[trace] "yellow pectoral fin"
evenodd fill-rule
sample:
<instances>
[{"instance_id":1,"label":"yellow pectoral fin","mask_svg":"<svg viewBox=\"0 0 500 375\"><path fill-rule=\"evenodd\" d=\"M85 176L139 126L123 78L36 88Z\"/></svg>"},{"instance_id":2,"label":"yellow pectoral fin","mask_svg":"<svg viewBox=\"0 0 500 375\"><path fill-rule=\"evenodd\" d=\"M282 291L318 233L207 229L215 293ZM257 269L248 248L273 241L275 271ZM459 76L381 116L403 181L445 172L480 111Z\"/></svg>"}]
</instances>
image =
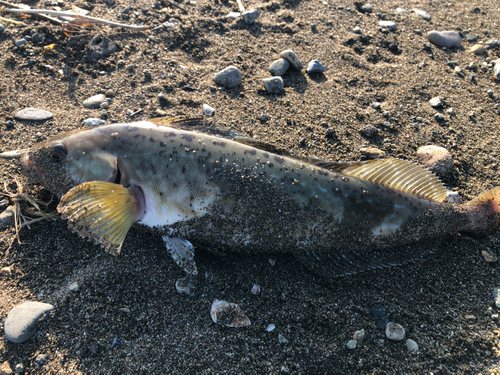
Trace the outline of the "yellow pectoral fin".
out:
<instances>
[{"instance_id":1,"label":"yellow pectoral fin","mask_svg":"<svg viewBox=\"0 0 500 375\"><path fill-rule=\"evenodd\" d=\"M130 227L141 218L144 208L144 199L142 191L139 187L133 186L129 188L113 183L101 181L93 181L84 183L73 188L63 196L57 208L63 219L68 219L69 227L81 236L89 238L100 244L110 253L119 254L123 242Z\"/></svg>"}]
</instances>

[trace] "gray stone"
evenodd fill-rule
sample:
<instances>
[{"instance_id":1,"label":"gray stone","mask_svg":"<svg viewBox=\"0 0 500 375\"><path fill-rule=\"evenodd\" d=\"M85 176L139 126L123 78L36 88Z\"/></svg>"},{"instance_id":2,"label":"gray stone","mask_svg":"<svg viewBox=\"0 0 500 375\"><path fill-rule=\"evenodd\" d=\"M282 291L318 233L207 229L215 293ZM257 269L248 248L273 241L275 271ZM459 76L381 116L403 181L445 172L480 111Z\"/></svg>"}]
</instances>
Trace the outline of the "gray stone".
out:
<instances>
[{"instance_id":1,"label":"gray stone","mask_svg":"<svg viewBox=\"0 0 500 375\"><path fill-rule=\"evenodd\" d=\"M45 38L45 34L43 33L36 33L32 35L32 42L35 43L42 43Z\"/></svg>"},{"instance_id":2,"label":"gray stone","mask_svg":"<svg viewBox=\"0 0 500 375\"><path fill-rule=\"evenodd\" d=\"M389 322L386 327L385 332L388 339L396 341L400 341L404 339L405 334L405 330L404 329L400 324L392 322Z\"/></svg>"},{"instance_id":3,"label":"gray stone","mask_svg":"<svg viewBox=\"0 0 500 375\"><path fill-rule=\"evenodd\" d=\"M406 346L409 352L412 353L417 353L419 349L419 347L417 343L413 340L411 339L407 339L406 342Z\"/></svg>"},{"instance_id":4,"label":"gray stone","mask_svg":"<svg viewBox=\"0 0 500 375\"><path fill-rule=\"evenodd\" d=\"M240 72L237 67L231 65L214 75L214 81L218 84L225 87L230 88L235 87L242 83L242 76Z\"/></svg>"},{"instance_id":5,"label":"gray stone","mask_svg":"<svg viewBox=\"0 0 500 375\"><path fill-rule=\"evenodd\" d=\"M429 104L434 108L437 108L442 106L442 103L439 97L436 97L429 100Z\"/></svg>"},{"instance_id":6,"label":"gray stone","mask_svg":"<svg viewBox=\"0 0 500 375\"><path fill-rule=\"evenodd\" d=\"M372 125L368 125L365 127L360 131L362 135L363 135L369 138L378 135L378 129Z\"/></svg>"},{"instance_id":7,"label":"gray stone","mask_svg":"<svg viewBox=\"0 0 500 375\"><path fill-rule=\"evenodd\" d=\"M361 34L362 32L359 26L357 26L351 31L356 34Z\"/></svg>"},{"instance_id":8,"label":"gray stone","mask_svg":"<svg viewBox=\"0 0 500 375\"><path fill-rule=\"evenodd\" d=\"M487 49L492 49L496 47L500 44L500 41L498 40L491 39L487 41L486 40L485 45L489 48Z\"/></svg>"},{"instance_id":9,"label":"gray stone","mask_svg":"<svg viewBox=\"0 0 500 375\"><path fill-rule=\"evenodd\" d=\"M117 50L116 44L109 38L98 35L92 39L89 45L89 51L87 54L86 58L88 62L95 60L104 59L108 57Z\"/></svg>"},{"instance_id":10,"label":"gray stone","mask_svg":"<svg viewBox=\"0 0 500 375\"><path fill-rule=\"evenodd\" d=\"M260 13L258 10L254 9L251 10L247 11L246 11L242 13L243 18L245 23L247 24L251 24L255 23L255 22L260 15Z\"/></svg>"},{"instance_id":11,"label":"gray stone","mask_svg":"<svg viewBox=\"0 0 500 375\"><path fill-rule=\"evenodd\" d=\"M4 325L4 329L7 340L16 343L21 343L29 339L37 332L36 325L37 321L45 319L49 312L54 309L54 305L38 302L29 301L15 307L9 312Z\"/></svg>"},{"instance_id":12,"label":"gray stone","mask_svg":"<svg viewBox=\"0 0 500 375\"><path fill-rule=\"evenodd\" d=\"M4 31L5 29L5 28L1 23L0 25L0 33Z\"/></svg>"},{"instance_id":13,"label":"gray stone","mask_svg":"<svg viewBox=\"0 0 500 375\"><path fill-rule=\"evenodd\" d=\"M353 335L353 339L357 341L359 343L361 343L365 337L365 331L364 329L360 329L362 330L355 331Z\"/></svg>"},{"instance_id":14,"label":"gray stone","mask_svg":"<svg viewBox=\"0 0 500 375\"><path fill-rule=\"evenodd\" d=\"M19 39L21 40L17 40L15 43L16 47L24 46L28 44L28 42L24 39Z\"/></svg>"},{"instance_id":15,"label":"gray stone","mask_svg":"<svg viewBox=\"0 0 500 375\"><path fill-rule=\"evenodd\" d=\"M346 347L351 350L355 349L357 346L357 340L353 339L352 339L347 342Z\"/></svg>"},{"instance_id":16,"label":"gray stone","mask_svg":"<svg viewBox=\"0 0 500 375\"><path fill-rule=\"evenodd\" d=\"M375 102L371 104L372 108L376 110L380 109L381 105L379 102Z\"/></svg>"},{"instance_id":17,"label":"gray stone","mask_svg":"<svg viewBox=\"0 0 500 375\"><path fill-rule=\"evenodd\" d=\"M451 116L455 115L455 111L454 107L450 107L447 111L449 115L450 114Z\"/></svg>"},{"instance_id":18,"label":"gray stone","mask_svg":"<svg viewBox=\"0 0 500 375\"><path fill-rule=\"evenodd\" d=\"M270 93L278 93L282 91L284 86L284 83L281 77L274 77L270 78L267 78L262 80L266 90Z\"/></svg>"},{"instance_id":19,"label":"gray stone","mask_svg":"<svg viewBox=\"0 0 500 375\"><path fill-rule=\"evenodd\" d=\"M285 59L288 60L292 67L293 67L298 70L302 69L304 66L303 64L292 50L286 50L282 52L281 52L280 56Z\"/></svg>"},{"instance_id":20,"label":"gray stone","mask_svg":"<svg viewBox=\"0 0 500 375\"><path fill-rule=\"evenodd\" d=\"M77 292L79 289L79 284L76 282L71 283L68 287L68 290L72 292Z\"/></svg>"},{"instance_id":21,"label":"gray stone","mask_svg":"<svg viewBox=\"0 0 500 375\"><path fill-rule=\"evenodd\" d=\"M203 111L204 115L209 116L213 116L215 112L215 111L212 107L207 104L203 104Z\"/></svg>"},{"instance_id":22,"label":"gray stone","mask_svg":"<svg viewBox=\"0 0 500 375\"><path fill-rule=\"evenodd\" d=\"M397 26L395 22L391 21L379 21L379 26L383 28L390 29L388 30L395 31L397 28Z\"/></svg>"},{"instance_id":23,"label":"gray stone","mask_svg":"<svg viewBox=\"0 0 500 375\"><path fill-rule=\"evenodd\" d=\"M274 61L270 64L269 69L270 73L274 76L281 76L285 74L288 69L290 65L289 61L283 58Z\"/></svg>"},{"instance_id":24,"label":"gray stone","mask_svg":"<svg viewBox=\"0 0 500 375\"><path fill-rule=\"evenodd\" d=\"M420 147L417 151L416 157L419 163L433 172L440 177L445 177L452 173L453 167L453 162L452 155L445 148L433 145L429 145Z\"/></svg>"},{"instance_id":25,"label":"gray stone","mask_svg":"<svg viewBox=\"0 0 500 375\"><path fill-rule=\"evenodd\" d=\"M321 73L325 71L325 67L317 60L313 60L309 62L306 72L310 74L313 73Z\"/></svg>"},{"instance_id":26,"label":"gray stone","mask_svg":"<svg viewBox=\"0 0 500 375\"><path fill-rule=\"evenodd\" d=\"M368 4L363 4L360 8L359 10L363 13L372 13L373 9L372 5L367 3Z\"/></svg>"},{"instance_id":27,"label":"gray stone","mask_svg":"<svg viewBox=\"0 0 500 375\"><path fill-rule=\"evenodd\" d=\"M402 8L397 8L396 11L400 14L407 14L409 13L406 9Z\"/></svg>"},{"instance_id":28,"label":"gray stone","mask_svg":"<svg viewBox=\"0 0 500 375\"><path fill-rule=\"evenodd\" d=\"M435 119L440 122L443 121L444 121L445 118L443 114L439 113L436 113L434 116Z\"/></svg>"},{"instance_id":29,"label":"gray stone","mask_svg":"<svg viewBox=\"0 0 500 375\"><path fill-rule=\"evenodd\" d=\"M430 42L439 47L444 47L448 48L457 47L457 48L461 46L461 40L460 36L457 32L453 31L438 31L435 30L428 32L427 37Z\"/></svg>"},{"instance_id":30,"label":"gray stone","mask_svg":"<svg viewBox=\"0 0 500 375\"><path fill-rule=\"evenodd\" d=\"M461 202L460 196L458 193L458 192L451 191L447 191L446 198L447 202L453 204L460 204Z\"/></svg>"},{"instance_id":31,"label":"gray stone","mask_svg":"<svg viewBox=\"0 0 500 375\"><path fill-rule=\"evenodd\" d=\"M278 340L280 344L287 344L289 342L284 335L280 334L278 334Z\"/></svg>"},{"instance_id":32,"label":"gray stone","mask_svg":"<svg viewBox=\"0 0 500 375\"><path fill-rule=\"evenodd\" d=\"M466 37L467 42L472 43L473 43L477 42L478 38L478 36L476 35L468 34Z\"/></svg>"},{"instance_id":33,"label":"gray stone","mask_svg":"<svg viewBox=\"0 0 500 375\"><path fill-rule=\"evenodd\" d=\"M100 108L101 103L105 101L106 98L104 94L99 94L91 97L87 99L82 103L84 108L91 109L95 109Z\"/></svg>"},{"instance_id":34,"label":"gray stone","mask_svg":"<svg viewBox=\"0 0 500 375\"><path fill-rule=\"evenodd\" d=\"M500 308L500 287L495 287L493 291L493 295L495 306L498 308Z\"/></svg>"},{"instance_id":35,"label":"gray stone","mask_svg":"<svg viewBox=\"0 0 500 375\"><path fill-rule=\"evenodd\" d=\"M51 113L47 111L35 108L25 108L15 113L14 118L20 121L44 121L52 119L53 117L52 113Z\"/></svg>"},{"instance_id":36,"label":"gray stone","mask_svg":"<svg viewBox=\"0 0 500 375\"><path fill-rule=\"evenodd\" d=\"M106 121L101 119L95 118L89 118L85 120L84 119L84 124L87 126L91 127L104 125L106 122Z\"/></svg>"},{"instance_id":37,"label":"gray stone","mask_svg":"<svg viewBox=\"0 0 500 375\"><path fill-rule=\"evenodd\" d=\"M430 22L431 18L430 14L423 10L418 9L414 8L413 7L413 11L423 19Z\"/></svg>"},{"instance_id":38,"label":"gray stone","mask_svg":"<svg viewBox=\"0 0 500 375\"><path fill-rule=\"evenodd\" d=\"M180 294L184 294L190 296L194 296L196 293L198 286L198 282L196 276L191 275L187 275L187 276L177 279L176 284L175 282L176 291Z\"/></svg>"},{"instance_id":39,"label":"gray stone","mask_svg":"<svg viewBox=\"0 0 500 375\"><path fill-rule=\"evenodd\" d=\"M15 371L16 373L20 373L21 374L25 372L25 366L21 363L17 363L15 367Z\"/></svg>"}]
</instances>

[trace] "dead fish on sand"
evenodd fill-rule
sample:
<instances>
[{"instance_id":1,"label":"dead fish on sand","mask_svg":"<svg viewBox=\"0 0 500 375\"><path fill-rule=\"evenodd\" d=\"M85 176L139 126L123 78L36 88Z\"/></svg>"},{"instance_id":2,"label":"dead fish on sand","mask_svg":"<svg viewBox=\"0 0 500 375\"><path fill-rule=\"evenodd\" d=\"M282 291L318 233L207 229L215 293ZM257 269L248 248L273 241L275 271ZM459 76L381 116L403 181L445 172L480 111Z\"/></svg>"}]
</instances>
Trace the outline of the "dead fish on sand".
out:
<instances>
[{"instance_id":1,"label":"dead fish on sand","mask_svg":"<svg viewBox=\"0 0 500 375\"><path fill-rule=\"evenodd\" d=\"M200 118L180 117L155 119L127 124L114 124L62 134L43 142L21 156L21 162L30 177L61 198L58 209L74 231L99 243L109 251L118 253L130 227L135 223L150 227L162 236L175 261L188 273L197 274L192 242L208 248L252 253L261 252L292 252L309 268L327 277L332 277L404 262L417 256L402 245L459 231L487 233L498 229L500 220L499 208L500 188L494 188L467 204L453 205L444 203L447 191L440 181L430 172L410 162L397 159L387 159L348 163L310 162L281 154L271 146L226 132L203 127Z\"/></svg>"}]
</instances>

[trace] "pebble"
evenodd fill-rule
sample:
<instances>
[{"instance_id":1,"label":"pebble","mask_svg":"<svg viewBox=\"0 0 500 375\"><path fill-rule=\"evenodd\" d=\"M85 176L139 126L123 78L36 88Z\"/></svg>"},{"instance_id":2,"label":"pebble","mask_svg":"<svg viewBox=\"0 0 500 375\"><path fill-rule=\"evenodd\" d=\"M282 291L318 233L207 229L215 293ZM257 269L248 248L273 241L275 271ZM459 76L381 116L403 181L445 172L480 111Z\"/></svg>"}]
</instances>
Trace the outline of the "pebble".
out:
<instances>
[{"instance_id":1,"label":"pebble","mask_svg":"<svg viewBox=\"0 0 500 375\"><path fill-rule=\"evenodd\" d=\"M406 10L407 9L401 8L400 7L395 10L400 14L406 14L410 13Z\"/></svg>"},{"instance_id":2,"label":"pebble","mask_svg":"<svg viewBox=\"0 0 500 375\"><path fill-rule=\"evenodd\" d=\"M95 109L100 108L101 103L105 101L106 98L104 94L99 94L91 97L87 99L83 102L83 107L89 109Z\"/></svg>"},{"instance_id":3,"label":"pebble","mask_svg":"<svg viewBox=\"0 0 500 375\"><path fill-rule=\"evenodd\" d=\"M411 339L407 339L406 342L406 346L409 352L412 353L417 353L419 349L419 347L417 343L413 340Z\"/></svg>"},{"instance_id":4,"label":"pebble","mask_svg":"<svg viewBox=\"0 0 500 375\"><path fill-rule=\"evenodd\" d=\"M258 10L254 9L251 10L247 11L246 11L242 13L243 18L245 23L247 24L251 24L255 23L255 22L260 15L260 13Z\"/></svg>"},{"instance_id":5,"label":"pebble","mask_svg":"<svg viewBox=\"0 0 500 375\"><path fill-rule=\"evenodd\" d=\"M104 125L106 122L105 120L94 118L89 118L85 120L84 119L84 124L89 127L100 126L100 125Z\"/></svg>"},{"instance_id":6,"label":"pebble","mask_svg":"<svg viewBox=\"0 0 500 375\"><path fill-rule=\"evenodd\" d=\"M22 363L18 363L17 365L16 363L15 369L15 373L23 374L25 371L25 367Z\"/></svg>"},{"instance_id":7,"label":"pebble","mask_svg":"<svg viewBox=\"0 0 500 375\"><path fill-rule=\"evenodd\" d=\"M490 89L488 91L487 89L487 94L491 99L494 95L494 91Z\"/></svg>"},{"instance_id":8,"label":"pebble","mask_svg":"<svg viewBox=\"0 0 500 375\"><path fill-rule=\"evenodd\" d=\"M448 203L455 204L460 204L461 202L460 196L458 193L458 192L451 191L447 191L446 199Z\"/></svg>"},{"instance_id":9,"label":"pebble","mask_svg":"<svg viewBox=\"0 0 500 375\"><path fill-rule=\"evenodd\" d=\"M356 34L361 34L361 30L359 26L357 26L351 31Z\"/></svg>"},{"instance_id":10,"label":"pebble","mask_svg":"<svg viewBox=\"0 0 500 375\"><path fill-rule=\"evenodd\" d=\"M89 45L89 50L86 57L87 61L90 62L96 60L104 59L108 57L117 50L117 46L111 39L97 35L91 41Z\"/></svg>"},{"instance_id":11,"label":"pebble","mask_svg":"<svg viewBox=\"0 0 500 375\"><path fill-rule=\"evenodd\" d=\"M490 263L494 263L498 261L498 257L494 254L486 250L482 250L482 255L486 262Z\"/></svg>"},{"instance_id":12,"label":"pebble","mask_svg":"<svg viewBox=\"0 0 500 375\"><path fill-rule=\"evenodd\" d=\"M46 354L40 354L36 357L35 362L37 364L42 365L47 361L48 357L48 355Z\"/></svg>"},{"instance_id":13,"label":"pebble","mask_svg":"<svg viewBox=\"0 0 500 375\"><path fill-rule=\"evenodd\" d=\"M221 300L216 300L213 301L210 313L213 321L218 324L220 324L229 327L245 327L250 325L251 323L249 319L237 304L231 303Z\"/></svg>"},{"instance_id":14,"label":"pebble","mask_svg":"<svg viewBox=\"0 0 500 375\"><path fill-rule=\"evenodd\" d=\"M417 150L416 157L419 163L441 177L445 177L451 173L453 168L453 162L452 155L445 148L433 145L429 145L427 146L422 146Z\"/></svg>"},{"instance_id":15,"label":"pebble","mask_svg":"<svg viewBox=\"0 0 500 375\"><path fill-rule=\"evenodd\" d=\"M52 119L53 117L52 113L51 113L47 111L35 108L26 108L19 111L14 114L14 118L20 121L44 121Z\"/></svg>"},{"instance_id":16,"label":"pebble","mask_svg":"<svg viewBox=\"0 0 500 375\"><path fill-rule=\"evenodd\" d=\"M487 49L492 49L496 47L500 44L500 42L499 40L495 40L491 39L487 41L486 40L485 45L489 48Z\"/></svg>"},{"instance_id":17,"label":"pebble","mask_svg":"<svg viewBox=\"0 0 500 375\"><path fill-rule=\"evenodd\" d=\"M496 60L491 62L494 63L495 63L494 68L494 74L493 76L498 80L500 80L500 59Z\"/></svg>"},{"instance_id":18,"label":"pebble","mask_svg":"<svg viewBox=\"0 0 500 375\"><path fill-rule=\"evenodd\" d=\"M8 375L13 374L13 372L8 361L5 361L0 367L0 374L3 375Z\"/></svg>"},{"instance_id":19,"label":"pebble","mask_svg":"<svg viewBox=\"0 0 500 375\"><path fill-rule=\"evenodd\" d=\"M496 308L500 308L500 287L495 287L493 291L493 296Z\"/></svg>"},{"instance_id":20,"label":"pebble","mask_svg":"<svg viewBox=\"0 0 500 375\"><path fill-rule=\"evenodd\" d=\"M120 308L119 307L118 311L128 314L132 311L128 308L124 307Z\"/></svg>"},{"instance_id":21,"label":"pebble","mask_svg":"<svg viewBox=\"0 0 500 375\"><path fill-rule=\"evenodd\" d=\"M372 305L371 310L372 316L373 316L378 327L382 329L386 328L386 327L389 322L389 310L382 305L377 303L377 304Z\"/></svg>"},{"instance_id":22,"label":"pebble","mask_svg":"<svg viewBox=\"0 0 500 375\"><path fill-rule=\"evenodd\" d=\"M15 207L13 206L9 206L1 213L0 214L0 226L11 227L14 225L15 215Z\"/></svg>"},{"instance_id":23,"label":"pebble","mask_svg":"<svg viewBox=\"0 0 500 375\"><path fill-rule=\"evenodd\" d=\"M237 67L230 65L224 69L214 75L214 81L218 84L225 87L230 88L238 86L242 81L242 77L241 73Z\"/></svg>"},{"instance_id":24,"label":"pebble","mask_svg":"<svg viewBox=\"0 0 500 375\"><path fill-rule=\"evenodd\" d=\"M477 41L478 37L479 36L475 35L468 34L466 37L467 42L472 43L478 42Z\"/></svg>"},{"instance_id":25,"label":"pebble","mask_svg":"<svg viewBox=\"0 0 500 375\"><path fill-rule=\"evenodd\" d=\"M379 26L386 28L390 30L395 31L397 28L397 26L395 22L391 21L379 21Z\"/></svg>"},{"instance_id":26,"label":"pebble","mask_svg":"<svg viewBox=\"0 0 500 375\"><path fill-rule=\"evenodd\" d=\"M240 17L241 15L241 13L237 12L230 12L226 17L230 19L234 20Z\"/></svg>"},{"instance_id":27,"label":"pebble","mask_svg":"<svg viewBox=\"0 0 500 375\"><path fill-rule=\"evenodd\" d=\"M367 4L363 4L359 9L362 13L372 13L373 9L372 5L368 3Z\"/></svg>"},{"instance_id":28,"label":"pebble","mask_svg":"<svg viewBox=\"0 0 500 375\"><path fill-rule=\"evenodd\" d=\"M351 350L356 348L357 346L357 340L353 339L352 339L347 342L346 347Z\"/></svg>"},{"instance_id":29,"label":"pebble","mask_svg":"<svg viewBox=\"0 0 500 375\"><path fill-rule=\"evenodd\" d=\"M311 60L308 65L308 67L306 71L308 74L315 73L322 73L325 71L325 67L317 60Z\"/></svg>"},{"instance_id":30,"label":"pebble","mask_svg":"<svg viewBox=\"0 0 500 375\"><path fill-rule=\"evenodd\" d=\"M393 50L394 51L398 50L398 45L394 43L393 43L389 45L388 48L389 50Z\"/></svg>"},{"instance_id":31,"label":"pebble","mask_svg":"<svg viewBox=\"0 0 500 375\"><path fill-rule=\"evenodd\" d=\"M353 336L353 339L360 343L362 342L365 337L365 330L363 329L356 331L355 332Z\"/></svg>"},{"instance_id":32,"label":"pebble","mask_svg":"<svg viewBox=\"0 0 500 375\"><path fill-rule=\"evenodd\" d=\"M12 269L8 266L6 267L2 267L0 270L0 275L5 276L11 276L12 274Z\"/></svg>"},{"instance_id":33,"label":"pebble","mask_svg":"<svg viewBox=\"0 0 500 375\"><path fill-rule=\"evenodd\" d=\"M16 343L21 343L32 337L36 332L36 322L41 319L43 320L48 314L48 312L54 309L53 305L45 303L29 301L15 307L9 312L4 324L4 329L7 340Z\"/></svg>"},{"instance_id":34,"label":"pebble","mask_svg":"<svg viewBox=\"0 0 500 375\"><path fill-rule=\"evenodd\" d=\"M423 19L426 21L430 21L431 19L431 15L428 13L426 11L414 8L412 10Z\"/></svg>"},{"instance_id":35,"label":"pebble","mask_svg":"<svg viewBox=\"0 0 500 375\"><path fill-rule=\"evenodd\" d=\"M476 44L471 48L471 52L477 55L481 55L486 53L487 51L486 47L484 45L480 44Z\"/></svg>"},{"instance_id":36,"label":"pebble","mask_svg":"<svg viewBox=\"0 0 500 375\"><path fill-rule=\"evenodd\" d=\"M285 73L288 69L290 65L289 61L284 58L281 58L274 61L270 64L269 69L270 73L274 76L281 76L285 74Z\"/></svg>"},{"instance_id":37,"label":"pebble","mask_svg":"<svg viewBox=\"0 0 500 375\"><path fill-rule=\"evenodd\" d=\"M256 295L260 294L261 290L261 287L260 286L255 284L251 289L251 293L255 295Z\"/></svg>"},{"instance_id":38,"label":"pebble","mask_svg":"<svg viewBox=\"0 0 500 375\"><path fill-rule=\"evenodd\" d=\"M459 76L463 76L464 75L464 71L461 67L457 66L454 68L454 72ZM453 85L452 87L454 87Z\"/></svg>"},{"instance_id":39,"label":"pebble","mask_svg":"<svg viewBox=\"0 0 500 375\"><path fill-rule=\"evenodd\" d=\"M457 47L457 48L461 46L461 40L460 36L457 32L453 31L438 31L434 30L427 33L427 38L430 42L439 47L444 47L448 48Z\"/></svg>"},{"instance_id":40,"label":"pebble","mask_svg":"<svg viewBox=\"0 0 500 375\"><path fill-rule=\"evenodd\" d=\"M370 138L375 136L378 135L378 129L372 125L368 125L365 127L360 131L362 135L363 135Z\"/></svg>"},{"instance_id":41,"label":"pebble","mask_svg":"<svg viewBox=\"0 0 500 375\"><path fill-rule=\"evenodd\" d=\"M24 39L19 39L21 40L17 40L15 43L16 47L18 47L23 46L28 44L28 42Z\"/></svg>"},{"instance_id":42,"label":"pebble","mask_svg":"<svg viewBox=\"0 0 500 375\"><path fill-rule=\"evenodd\" d=\"M380 109L381 105L379 102L375 102L371 104L371 107L376 110Z\"/></svg>"},{"instance_id":43,"label":"pebble","mask_svg":"<svg viewBox=\"0 0 500 375\"><path fill-rule=\"evenodd\" d=\"M187 276L177 279L176 284L175 282L176 291L180 294L184 294L190 296L195 296L198 285L196 276L188 275Z\"/></svg>"},{"instance_id":44,"label":"pebble","mask_svg":"<svg viewBox=\"0 0 500 375\"><path fill-rule=\"evenodd\" d=\"M298 70L302 69L304 66L303 64L292 50L286 50L282 52L281 52L280 56L288 61L291 65L293 67Z\"/></svg>"},{"instance_id":45,"label":"pebble","mask_svg":"<svg viewBox=\"0 0 500 375\"><path fill-rule=\"evenodd\" d=\"M212 107L207 104L203 104L203 111L204 115L209 116L213 116L215 112L215 111Z\"/></svg>"},{"instance_id":46,"label":"pebble","mask_svg":"<svg viewBox=\"0 0 500 375\"><path fill-rule=\"evenodd\" d=\"M284 86L284 83L282 78L278 76L278 77L267 78L262 80L265 88L267 92L272 93L278 93L282 91Z\"/></svg>"},{"instance_id":47,"label":"pebble","mask_svg":"<svg viewBox=\"0 0 500 375\"><path fill-rule=\"evenodd\" d=\"M275 329L275 325L274 324L270 324L266 327L266 331L270 332L274 330Z\"/></svg>"},{"instance_id":48,"label":"pebble","mask_svg":"<svg viewBox=\"0 0 500 375\"><path fill-rule=\"evenodd\" d=\"M429 103L433 108L437 108L442 106L442 102L439 97L435 97L430 100L429 99Z\"/></svg>"},{"instance_id":49,"label":"pebble","mask_svg":"<svg viewBox=\"0 0 500 375\"><path fill-rule=\"evenodd\" d=\"M434 116L435 120L441 122L442 120L443 122L445 118L443 114L441 113L436 113Z\"/></svg>"},{"instance_id":50,"label":"pebble","mask_svg":"<svg viewBox=\"0 0 500 375\"><path fill-rule=\"evenodd\" d=\"M386 154L385 152L376 148L369 147L367 148L362 148L360 149L360 153L365 156L369 159L375 159L384 158Z\"/></svg>"},{"instance_id":51,"label":"pebble","mask_svg":"<svg viewBox=\"0 0 500 375\"><path fill-rule=\"evenodd\" d=\"M42 43L45 38L45 34L43 33L36 33L32 35L32 42L35 43Z\"/></svg>"},{"instance_id":52,"label":"pebble","mask_svg":"<svg viewBox=\"0 0 500 375\"><path fill-rule=\"evenodd\" d=\"M392 322L389 322L386 327L385 332L388 339L396 341L400 341L404 339L405 334L405 330L404 329L400 324Z\"/></svg>"},{"instance_id":53,"label":"pebble","mask_svg":"<svg viewBox=\"0 0 500 375\"><path fill-rule=\"evenodd\" d=\"M278 340L280 344L287 344L289 342L284 335L280 334L278 334Z\"/></svg>"},{"instance_id":54,"label":"pebble","mask_svg":"<svg viewBox=\"0 0 500 375\"><path fill-rule=\"evenodd\" d=\"M0 25L0 33L2 33L5 29L5 28L1 23Z\"/></svg>"},{"instance_id":55,"label":"pebble","mask_svg":"<svg viewBox=\"0 0 500 375\"><path fill-rule=\"evenodd\" d=\"M76 282L71 283L68 287L68 290L72 292L75 292L79 290L79 284Z\"/></svg>"}]
</instances>

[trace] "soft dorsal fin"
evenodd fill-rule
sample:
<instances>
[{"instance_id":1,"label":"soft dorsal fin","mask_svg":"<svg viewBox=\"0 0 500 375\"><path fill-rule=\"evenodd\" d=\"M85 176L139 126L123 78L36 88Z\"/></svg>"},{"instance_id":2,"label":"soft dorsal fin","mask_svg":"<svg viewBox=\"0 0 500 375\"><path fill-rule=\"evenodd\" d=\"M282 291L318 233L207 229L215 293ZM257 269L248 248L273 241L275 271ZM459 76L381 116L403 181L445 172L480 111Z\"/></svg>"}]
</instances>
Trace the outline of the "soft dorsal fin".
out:
<instances>
[{"instance_id":1,"label":"soft dorsal fin","mask_svg":"<svg viewBox=\"0 0 500 375\"><path fill-rule=\"evenodd\" d=\"M365 162L358 162L350 164L340 164L327 169L341 173L344 175L352 177L375 184L414 195L420 198L434 202L441 203L446 199L447 190L438 178L431 172L411 162L398 159L391 158L387 159L372 160Z\"/></svg>"}]
</instances>

